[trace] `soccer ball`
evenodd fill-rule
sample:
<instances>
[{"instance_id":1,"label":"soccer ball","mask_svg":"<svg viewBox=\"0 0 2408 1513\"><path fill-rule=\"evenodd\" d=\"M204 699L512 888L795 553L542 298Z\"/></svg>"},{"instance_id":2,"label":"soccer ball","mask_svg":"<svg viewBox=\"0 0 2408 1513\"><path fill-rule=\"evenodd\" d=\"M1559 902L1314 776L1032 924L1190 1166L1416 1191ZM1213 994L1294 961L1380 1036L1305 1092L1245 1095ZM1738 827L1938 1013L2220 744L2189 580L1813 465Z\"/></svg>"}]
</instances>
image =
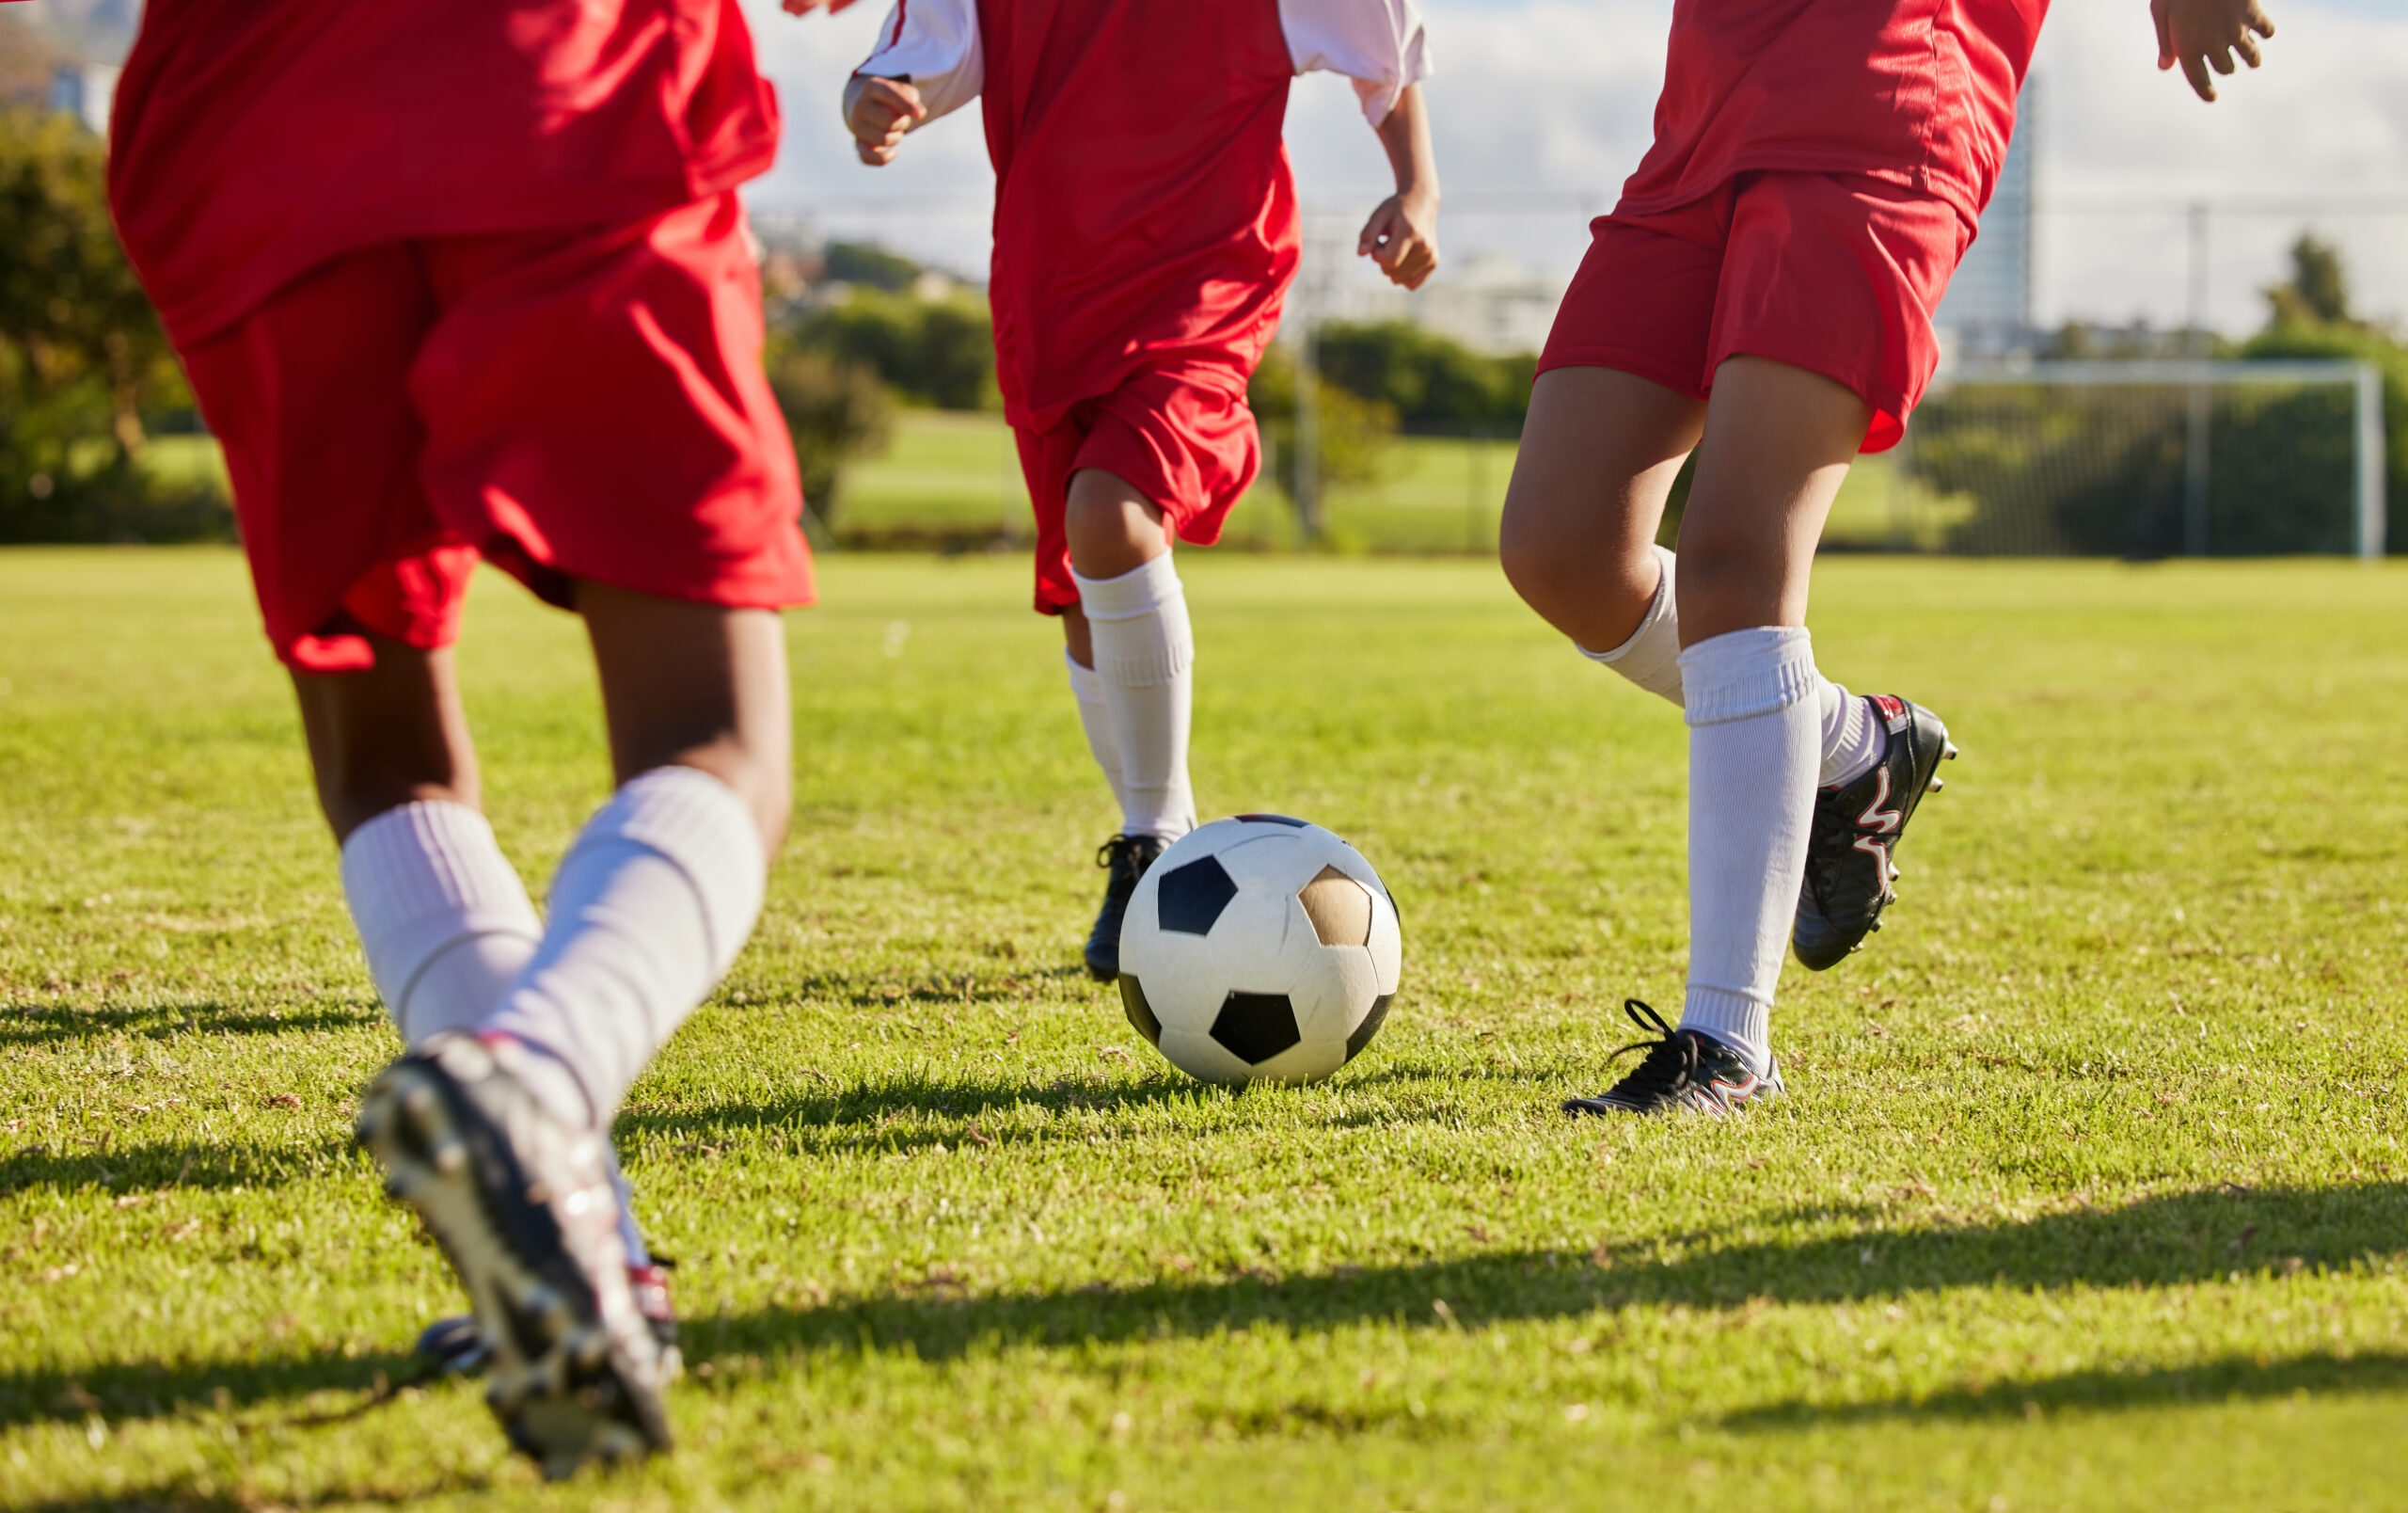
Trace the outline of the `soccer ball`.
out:
<instances>
[{"instance_id":1,"label":"soccer ball","mask_svg":"<svg viewBox=\"0 0 2408 1513\"><path fill-rule=\"evenodd\" d=\"M1168 848L1141 879L1129 905L1121 936L1119 987L1130 1022L1176 1066L1201 1080L1217 1083L1308 1082L1328 1076L1359 1053L1379 1030L1399 986L1402 940L1396 907L1376 872L1354 847L1325 829L1285 816L1255 814L1217 820L1196 829Z\"/></svg>"}]
</instances>

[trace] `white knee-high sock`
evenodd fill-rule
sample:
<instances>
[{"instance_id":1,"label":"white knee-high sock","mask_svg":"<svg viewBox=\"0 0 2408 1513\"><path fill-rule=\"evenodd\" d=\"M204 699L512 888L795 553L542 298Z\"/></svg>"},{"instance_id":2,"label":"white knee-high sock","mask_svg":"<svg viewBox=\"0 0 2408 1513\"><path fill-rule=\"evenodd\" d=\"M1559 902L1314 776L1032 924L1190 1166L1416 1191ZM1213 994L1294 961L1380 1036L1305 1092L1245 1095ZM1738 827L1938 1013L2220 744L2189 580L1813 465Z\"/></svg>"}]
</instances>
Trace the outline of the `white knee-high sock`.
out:
<instances>
[{"instance_id":1,"label":"white knee-high sock","mask_svg":"<svg viewBox=\"0 0 2408 1513\"><path fill-rule=\"evenodd\" d=\"M1844 686L1825 680L1821 685L1818 708L1822 746L1817 784L1823 788L1850 784L1871 771L1886 753L1887 727L1869 698L1851 695Z\"/></svg>"},{"instance_id":2,"label":"white knee-high sock","mask_svg":"<svg viewBox=\"0 0 2408 1513\"><path fill-rule=\"evenodd\" d=\"M1104 686L1096 669L1083 666L1065 650L1065 663L1090 752L1106 780L1116 804L1126 809L1122 767Z\"/></svg>"},{"instance_id":3,"label":"white knee-high sock","mask_svg":"<svg viewBox=\"0 0 2408 1513\"><path fill-rule=\"evenodd\" d=\"M1681 657L1690 736L1689 870L1691 951L1682 1026L1712 1035L1740 1051L1760 1075L1769 1066L1768 1016L1800 888L1821 741L1818 686L1809 634L1803 629L1764 628L1733 632L1694 644Z\"/></svg>"},{"instance_id":4,"label":"white knee-high sock","mask_svg":"<svg viewBox=\"0 0 2408 1513\"><path fill-rule=\"evenodd\" d=\"M1650 548L1659 565L1659 581L1647 613L1636 630L1617 647L1601 651L1575 645L1585 657L1608 666L1640 687L1679 706L1683 703L1681 655L1674 587L1675 553L1658 545Z\"/></svg>"},{"instance_id":5,"label":"white knee-high sock","mask_svg":"<svg viewBox=\"0 0 2408 1513\"><path fill-rule=\"evenodd\" d=\"M1073 574L1092 633L1096 674L1103 694L1120 766L1124 834L1150 834L1173 840L1195 826L1194 804L1187 763L1193 692L1194 641L1182 586L1167 551L1126 574L1101 581Z\"/></svg>"},{"instance_id":6,"label":"white knee-high sock","mask_svg":"<svg viewBox=\"0 0 2408 1513\"><path fill-rule=\"evenodd\" d=\"M487 1016L535 955L544 929L521 879L500 852L486 817L462 804L434 801L408 804L381 814L354 831L341 849L341 872L346 897L379 993L407 1044L416 1047L436 1033L472 1030ZM611 1155L612 1177L619 1190L622 1239L631 1266L648 1266L651 1258L631 1213L629 1189Z\"/></svg>"},{"instance_id":7,"label":"white knee-high sock","mask_svg":"<svg viewBox=\"0 0 2408 1513\"><path fill-rule=\"evenodd\" d=\"M407 1044L415 1047L438 1031L469 1029L482 1020L534 954L544 927L520 878L500 851L485 816L463 804L418 801L386 811L356 829L342 845L341 868L345 894L377 989Z\"/></svg>"},{"instance_id":8,"label":"white knee-high sock","mask_svg":"<svg viewBox=\"0 0 2408 1513\"><path fill-rule=\"evenodd\" d=\"M477 1031L540 1054L503 1057L504 1062L562 1120L587 1128L603 1128L645 1064L721 979L748 938L763 901L767 862L750 809L725 784L695 769L673 766L650 771L626 783L587 825L562 862L551 889L549 924L533 960Z\"/></svg>"},{"instance_id":9,"label":"white knee-high sock","mask_svg":"<svg viewBox=\"0 0 2408 1513\"><path fill-rule=\"evenodd\" d=\"M1660 546L1651 548L1660 565L1660 581L1645 617L1629 638L1609 651L1595 651L1578 646L1584 656L1611 668L1640 687L1679 706L1684 703L1677 614L1674 591L1675 553ZM1818 690L1822 745L1818 784L1827 787L1851 783L1871 770L1886 752L1886 727L1868 699L1850 695L1845 687L1825 681Z\"/></svg>"}]
</instances>

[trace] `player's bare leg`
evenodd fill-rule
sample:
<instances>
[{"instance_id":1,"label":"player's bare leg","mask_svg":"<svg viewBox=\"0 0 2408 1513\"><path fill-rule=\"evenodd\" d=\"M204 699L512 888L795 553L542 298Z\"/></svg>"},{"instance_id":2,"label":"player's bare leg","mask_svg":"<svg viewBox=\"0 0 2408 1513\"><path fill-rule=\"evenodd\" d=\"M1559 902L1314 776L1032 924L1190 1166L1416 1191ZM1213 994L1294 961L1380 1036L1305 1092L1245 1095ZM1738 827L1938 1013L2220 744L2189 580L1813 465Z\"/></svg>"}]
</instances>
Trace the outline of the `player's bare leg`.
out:
<instances>
[{"instance_id":1,"label":"player's bare leg","mask_svg":"<svg viewBox=\"0 0 2408 1513\"><path fill-rule=\"evenodd\" d=\"M1500 524L1499 555L1508 579L1531 608L1592 657L1614 657L1639 635L1661 597L1670 608L1669 562L1654 546L1675 477L1703 433L1707 406L1696 398L1632 374L1602 367L1551 369L1537 378ZM1678 702L1677 636L1642 649L1664 669L1670 687L1656 690Z\"/></svg>"},{"instance_id":2,"label":"player's bare leg","mask_svg":"<svg viewBox=\"0 0 2408 1513\"><path fill-rule=\"evenodd\" d=\"M470 1029L493 1010L532 957L542 934L541 918L483 818L477 760L459 694L452 648L424 649L372 634L373 667L341 675L294 674L293 681L322 809L342 848L345 889L379 990L406 1044L415 1047L439 1033ZM628 1207L628 1190L611 1157L630 1279L642 1310L665 1346L674 1344L676 1327L664 1268L651 1256ZM434 1370L472 1375L483 1368L488 1351L472 1317L440 1319L420 1334L416 1353Z\"/></svg>"},{"instance_id":3,"label":"player's bare leg","mask_svg":"<svg viewBox=\"0 0 2408 1513\"><path fill-rule=\"evenodd\" d=\"M1087 970L1101 981L1117 977L1120 924L1137 882L1164 849L1196 822L1186 759L1191 722L1193 635L1162 509L1133 486L1107 470L1083 468L1070 476L1065 511L1069 557L1082 602L1062 612L1069 674L1092 751L1123 810L1122 829L1100 849L1099 863L1109 870L1106 895L1083 954Z\"/></svg>"},{"instance_id":4,"label":"player's bare leg","mask_svg":"<svg viewBox=\"0 0 2408 1513\"><path fill-rule=\"evenodd\" d=\"M383 1073L361 1102L360 1138L443 1245L470 1297L492 1363L488 1398L514 1441L558 1475L590 1459L635 1457L668 1444L661 1395L675 1361L644 1319L629 1280L606 1128L628 1085L726 970L758 916L767 859L783 832L790 798L790 756L784 640L777 615L588 587L578 595L601 676L617 791L567 851L553 883L551 917L524 969L470 1033L438 1033Z\"/></svg>"}]
</instances>

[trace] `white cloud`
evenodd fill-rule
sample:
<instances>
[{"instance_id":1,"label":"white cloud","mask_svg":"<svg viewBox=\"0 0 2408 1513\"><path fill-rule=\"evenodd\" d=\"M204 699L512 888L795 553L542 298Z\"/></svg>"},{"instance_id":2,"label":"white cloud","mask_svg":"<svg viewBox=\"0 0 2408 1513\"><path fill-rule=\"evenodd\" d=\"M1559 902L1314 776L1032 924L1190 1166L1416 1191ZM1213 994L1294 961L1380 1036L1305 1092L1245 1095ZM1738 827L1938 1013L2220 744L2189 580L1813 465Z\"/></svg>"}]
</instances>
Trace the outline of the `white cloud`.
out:
<instances>
[{"instance_id":1,"label":"white cloud","mask_svg":"<svg viewBox=\"0 0 2408 1513\"><path fill-rule=\"evenodd\" d=\"M2176 76L2159 74L2144 0L2067 0L2053 8L2037 62L2042 190L2097 198L2283 195L2305 199L2408 194L2408 15L2389 0L2268 0L2280 28L2262 72L2226 82L2217 105L2198 104ZM1568 273L1587 243L1582 198L1604 209L1646 148L1661 72L1670 0L1420 0L1433 28L1439 72L1428 88L1449 210L1440 230L1450 255L1502 249L1539 266ZM756 201L808 211L834 231L868 235L968 273L984 265L990 174L974 110L916 137L895 167L872 171L854 163L836 111L844 79L876 33L880 8L867 3L837 18L789 19L760 0L748 0L765 68L778 80L789 118L786 149ZM2178 322L2183 312L2185 233L2178 211L2147 216L2044 218L2038 279L2042 315ZM2342 243L2366 309L2408 314L2408 218L2285 214L2222 216L2213 232L2211 320L2237 332L2258 322L2258 287L2279 275L2284 247L2305 221ZM1306 201L1351 217L1385 193L1386 164L1341 82L1319 77L1298 81L1288 132ZM1500 201L1535 191L1567 198L1533 209Z\"/></svg>"}]
</instances>

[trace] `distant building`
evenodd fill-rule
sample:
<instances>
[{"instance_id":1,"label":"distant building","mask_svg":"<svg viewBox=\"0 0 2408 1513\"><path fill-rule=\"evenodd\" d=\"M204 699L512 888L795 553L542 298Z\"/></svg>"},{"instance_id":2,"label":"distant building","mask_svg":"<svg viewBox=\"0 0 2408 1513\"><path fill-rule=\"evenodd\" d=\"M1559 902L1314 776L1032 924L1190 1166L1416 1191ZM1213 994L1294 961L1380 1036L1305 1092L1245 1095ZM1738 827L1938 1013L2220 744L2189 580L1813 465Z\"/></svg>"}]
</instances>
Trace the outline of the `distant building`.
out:
<instances>
[{"instance_id":1,"label":"distant building","mask_svg":"<svg viewBox=\"0 0 2408 1513\"><path fill-rule=\"evenodd\" d=\"M1956 274L1935 319L1948 358L1992 358L2033 350L2046 343L2035 326L2035 246L2037 215L2036 176L2038 91L2036 81L2028 80L2018 107L2016 129L1991 202L1983 214L1977 239Z\"/></svg>"},{"instance_id":2,"label":"distant building","mask_svg":"<svg viewBox=\"0 0 2408 1513\"><path fill-rule=\"evenodd\" d=\"M1452 339L1476 351L1495 356L1537 352L1543 347L1569 279L1533 271L1506 252L1486 252L1473 256L1450 272L1443 272L1407 300L1410 318L1423 328Z\"/></svg>"},{"instance_id":3,"label":"distant building","mask_svg":"<svg viewBox=\"0 0 2408 1513\"><path fill-rule=\"evenodd\" d=\"M94 134L107 135L113 103L120 69L117 66L94 64L60 64L54 72L48 104L53 112L75 116Z\"/></svg>"}]
</instances>

